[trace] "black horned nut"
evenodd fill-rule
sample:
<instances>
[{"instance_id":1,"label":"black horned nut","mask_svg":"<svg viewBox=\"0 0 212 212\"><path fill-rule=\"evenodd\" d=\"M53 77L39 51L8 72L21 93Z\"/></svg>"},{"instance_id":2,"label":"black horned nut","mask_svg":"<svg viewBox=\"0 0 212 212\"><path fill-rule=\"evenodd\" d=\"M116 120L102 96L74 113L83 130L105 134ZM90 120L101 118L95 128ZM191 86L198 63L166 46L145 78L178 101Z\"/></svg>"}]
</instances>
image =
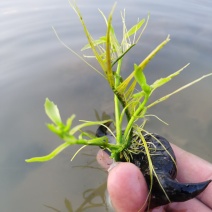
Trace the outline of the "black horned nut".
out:
<instances>
[{"instance_id":1,"label":"black horned nut","mask_svg":"<svg viewBox=\"0 0 212 212\"><path fill-rule=\"evenodd\" d=\"M175 179L177 174L176 159L174 152L169 142L163 137L159 135L155 134L145 134L144 137L147 143L148 143L154 147L148 149L150 153L152 162L155 172L153 175L153 182L151 190L150 208L152 208L170 203L171 202L183 202L193 198L200 194L207 187L211 180L203 182L197 183L180 183ZM139 164L139 168L144 175L149 189L151 184L150 179L149 163L145 152L142 151L138 154L132 154L132 163Z\"/></svg>"},{"instance_id":2,"label":"black horned nut","mask_svg":"<svg viewBox=\"0 0 212 212\"><path fill-rule=\"evenodd\" d=\"M148 186L149 190L151 189L151 193L149 201L149 208L153 208L159 206L165 205L171 202L183 202L193 198L200 194L203 190L204 191L211 181L211 180L206 181L197 183L181 183L176 180L177 173L177 169L176 158L173 150L169 142L163 137L159 135L152 133L143 135L148 146L149 151L151 158L152 163L154 170L152 182L150 182L150 174L149 163L148 158L141 140L139 136L135 134L133 136L133 140L134 140L128 150L130 150L130 162L136 165L141 171L144 176ZM106 127L100 126L97 130L96 135L97 137L106 136L108 137L110 143L114 143L114 137L108 134ZM122 161L126 161L126 159L122 157ZM105 151L109 154L111 152ZM135 143L138 145L135 147ZM138 150L135 152L135 148ZM140 148L140 151L137 149Z\"/></svg>"}]
</instances>

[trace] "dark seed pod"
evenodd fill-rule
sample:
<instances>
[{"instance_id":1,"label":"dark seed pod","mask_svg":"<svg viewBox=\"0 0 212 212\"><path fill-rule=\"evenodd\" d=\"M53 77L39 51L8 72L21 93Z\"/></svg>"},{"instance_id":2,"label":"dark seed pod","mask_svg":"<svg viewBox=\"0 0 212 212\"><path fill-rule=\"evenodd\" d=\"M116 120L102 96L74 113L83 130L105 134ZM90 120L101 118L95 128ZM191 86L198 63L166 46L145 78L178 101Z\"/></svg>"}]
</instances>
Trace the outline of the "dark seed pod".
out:
<instances>
[{"instance_id":1,"label":"dark seed pod","mask_svg":"<svg viewBox=\"0 0 212 212\"><path fill-rule=\"evenodd\" d=\"M144 137L148 145L149 152L151 157L152 164L154 168L155 174L153 174L152 188L150 180L149 162L143 145L136 145L132 144L129 148L131 153L130 158L130 162L134 163L140 169L144 176L147 183L149 190L151 186L151 194L150 204L149 208L152 208L170 203L171 202L181 202L186 201L195 197L205 190L205 189L212 180L209 180L204 182L196 183L180 183L175 179L177 174L176 159L174 152L170 144L166 139L161 136L154 134L145 134ZM98 128L96 135L100 137L104 135L108 136L110 142L114 144L114 138L110 135L107 134L107 130L102 126ZM137 144L142 144L142 141L135 136L134 135L133 140L137 141ZM126 161L124 158L122 161Z\"/></svg>"},{"instance_id":2,"label":"dark seed pod","mask_svg":"<svg viewBox=\"0 0 212 212\"><path fill-rule=\"evenodd\" d=\"M152 163L156 174L153 175L153 184L151 192L150 208L152 208L170 203L171 202L181 202L186 201L195 197L201 193L207 187L211 180L203 182L197 183L180 183L175 180L177 174L176 159L174 152L170 144L166 139L161 136L154 134L143 135L145 139L149 146L149 150L151 157ZM138 166L143 174L150 189L151 184L150 179L149 164L146 153L143 151L138 154L132 154L132 163Z\"/></svg>"}]
</instances>

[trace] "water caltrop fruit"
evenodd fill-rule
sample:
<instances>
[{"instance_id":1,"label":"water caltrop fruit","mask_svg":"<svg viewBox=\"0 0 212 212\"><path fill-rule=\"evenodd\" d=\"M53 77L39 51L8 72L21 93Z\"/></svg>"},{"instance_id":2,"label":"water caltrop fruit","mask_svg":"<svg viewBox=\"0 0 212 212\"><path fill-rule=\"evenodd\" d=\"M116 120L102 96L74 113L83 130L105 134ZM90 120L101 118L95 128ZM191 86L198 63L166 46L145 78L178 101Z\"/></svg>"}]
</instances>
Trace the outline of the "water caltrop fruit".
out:
<instances>
[{"instance_id":1,"label":"water caltrop fruit","mask_svg":"<svg viewBox=\"0 0 212 212\"><path fill-rule=\"evenodd\" d=\"M206 181L197 183L181 183L176 180L177 173L177 169L176 158L173 150L169 142L163 137L159 135L152 133L144 134L143 136L148 147L149 153L151 160L152 165L154 170L151 178L150 169L150 161L148 160L147 153L140 137L134 132L133 137L131 144L128 149L130 153L130 162L136 165L141 171L144 176L147 183L149 189L151 193L149 201L149 208L153 208L158 206L165 205L171 202L183 202L193 198L200 194L207 187L211 180ZM111 143L114 143L114 139L111 135L107 133L107 129L101 125L97 130L96 135L100 137L106 135ZM126 161L126 157L121 157L121 161Z\"/></svg>"}]
</instances>

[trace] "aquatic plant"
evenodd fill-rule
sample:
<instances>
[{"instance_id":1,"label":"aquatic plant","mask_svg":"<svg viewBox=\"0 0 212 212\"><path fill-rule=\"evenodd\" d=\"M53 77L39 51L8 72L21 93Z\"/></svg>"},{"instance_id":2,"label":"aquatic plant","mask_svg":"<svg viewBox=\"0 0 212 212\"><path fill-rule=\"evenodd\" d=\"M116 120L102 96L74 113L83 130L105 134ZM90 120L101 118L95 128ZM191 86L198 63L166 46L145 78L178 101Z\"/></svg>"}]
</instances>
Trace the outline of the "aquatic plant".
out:
<instances>
[{"instance_id":1,"label":"aquatic plant","mask_svg":"<svg viewBox=\"0 0 212 212\"><path fill-rule=\"evenodd\" d=\"M127 161L136 164L144 174L149 187L150 194L149 203L149 207L153 207L175 201L184 201L194 197L206 188L210 181L195 184L195 185L186 184L186 186L175 181L176 173L176 162L174 153L168 141L162 137L149 132L145 128L147 111L152 107L166 100L173 95L201 80L212 74L205 75L156 100L149 102L150 96L160 87L167 83L182 72L189 64L186 65L172 74L166 77L158 79L153 83L149 85L144 72L145 68L148 64L155 56L170 40L169 34L166 39L162 42L139 64L135 64L130 73L124 80L122 74L122 66L125 56L138 42L148 23L149 16L145 19L140 20L128 30L126 26L125 17L125 12L121 13L123 28L123 36L121 41L118 40L112 24L112 18L115 6L113 8L107 19L101 10L100 12L106 24L106 34L96 40L92 38L86 25L79 9L75 3L70 4L78 16L84 30L88 43L82 50L91 49L95 58L99 63L101 70L96 69L83 58L77 55L106 80L114 94L114 102L115 118L101 121L89 121L81 120L81 124L75 126L71 126L75 115L73 115L64 123L62 122L59 110L55 104L47 98L45 102L45 110L52 123L46 125L48 128L62 139L64 142L48 155L40 157L36 157L26 160L26 162L44 162L52 159L66 148L72 145L83 145L75 155L84 147L90 145L98 146L107 151L111 158L117 161ZM190 192L191 186L194 191L191 196L182 194L182 198L176 198L176 193L171 192L170 189L174 189L180 191L183 186ZM87 127L94 126L99 126L95 135L86 131ZM110 128L111 123L116 127L114 133ZM62 42L55 30L56 35L62 44L73 51ZM126 127L123 131L125 117L127 121ZM167 160L162 160L160 156L165 157ZM162 175L157 170L162 170ZM159 197L163 200L158 201Z\"/></svg>"}]
</instances>

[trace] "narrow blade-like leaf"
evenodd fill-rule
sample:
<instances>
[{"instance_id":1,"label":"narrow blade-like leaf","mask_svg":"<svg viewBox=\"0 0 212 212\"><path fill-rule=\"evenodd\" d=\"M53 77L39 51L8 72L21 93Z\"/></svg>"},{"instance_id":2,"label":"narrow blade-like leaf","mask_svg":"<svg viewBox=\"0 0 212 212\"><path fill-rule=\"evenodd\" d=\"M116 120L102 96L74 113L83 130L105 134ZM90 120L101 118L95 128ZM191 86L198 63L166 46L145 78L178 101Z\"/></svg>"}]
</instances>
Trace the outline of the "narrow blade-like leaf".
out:
<instances>
[{"instance_id":1,"label":"narrow blade-like leaf","mask_svg":"<svg viewBox=\"0 0 212 212\"><path fill-rule=\"evenodd\" d=\"M99 54L96 48L97 48L94 44L94 40L88 30L83 18L79 9L76 4L77 3L72 4L69 0L69 2L71 6L78 16L82 25L86 36L89 44L90 45L93 52L98 62L102 68L105 73L107 70L107 66L106 68L105 63Z\"/></svg>"},{"instance_id":2,"label":"narrow blade-like leaf","mask_svg":"<svg viewBox=\"0 0 212 212\"><path fill-rule=\"evenodd\" d=\"M69 133L72 135L78 131L80 131L82 128L91 126L104 124L110 122L112 122L111 118L110 120L98 121L92 121L94 122L90 121L83 121L86 123L80 124L72 128Z\"/></svg>"},{"instance_id":3,"label":"narrow blade-like leaf","mask_svg":"<svg viewBox=\"0 0 212 212\"><path fill-rule=\"evenodd\" d=\"M106 73L105 71L110 87L113 88L114 88L114 78L112 69L111 56L111 39L110 41L111 36L112 20L112 15L115 8L115 4L114 7L113 7L108 19L108 24L106 36L106 62L107 66Z\"/></svg>"},{"instance_id":4,"label":"narrow blade-like leaf","mask_svg":"<svg viewBox=\"0 0 212 212\"><path fill-rule=\"evenodd\" d=\"M125 90L126 90L130 82L134 75L134 73L131 73L120 85L116 88L117 92L123 95Z\"/></svg>"},{"instance_id":5,"label":"narrow blade-like leaf","mask_svg":"<svg viewBox=\"0 0 212 212\"><path fill-rule=\"evenodd\" d=\"M173 78L181 73L181 71L182 71L190 64L188 64L186 65L179 70L172 74L164 78L161 78L157 80L151 85L152 89L154 89L154 90L158 88L159 87L160 87L168 82Z\"/></svg>"},{"instance_id":6,"label":"narrow blade-like leaf","mask_svg":"<svg viewBox=\"0 0 212 212\"><path fill-rule=\"evenodd\" d=\"M143 71L146 66L151 60L152 59L153 59L156 54L170 41L170 36L168 35L166 39L160 44L146 57L139 65L139 66Z\"/></svg>"},{"instance_id":7,"label":"narrow blade-like leaf","mask_svg":"<svg viewBox=\"0 0 212 212\"><path fill-rule=\"evenodd\" d=\"M36 157L29 159L24 160L27 162L44 162L48 161L52 159L56 156L62 151L69 146L71 145L68 143L64 143L59 146L49 154L45 156L40 157Z\"/></svg>"},{"instance_id":8,"label":"narrow blade-like leaf","mask_svg":"<svg viewBox=\"0 0 212 212\"><path fill-rule=\"evenodd\" d=\"M135 34L142 26L145 22L145 19L143 19L140 21L135 25L125 34L126 38L130 37L130 36Z\"/></svg>"},{"instance_id":9,"label":"narrow blade-like leaf","mask_svg":"<svg viewBox=\"0 0 212 212\"><path fill-rule=\"evenodd\" d=\"M93 41L93 45L96 46L101 44L105 44L106 42L106 38L107 37L103 36L101 37L97 40L95 40ZM83 51L91 48L91 45L90 44L87 44L80 50Z\"/></svg>"},{"instance_id":10,"label":"narrow blade-like leaf","mask_svg":"<svg viewBox=\"0 0 212 212\"><path fill-rule=\"evenodd\" d=\"M189 87L194 84L198 82L207 77L212 76L212 73L209 74L205 75L204 75L201 77L185 85L174 91L173 92L166 95L160 98L147 106L147 108L149 108L163 101L164 101L173 95L188 87Z\"/></svg>"},{"instance_id":11,"label":"narrow blade-like leaf","mask_svg":"<svg viewBox=\"0 0 212 212\"><path fill-rule=\"evenodd\" d=\"M126 91L125 94L126 99L131 99L132 96L135 90L136 84L137 84L136 80L134 80Z\"/></svg>"}]
</instances>

